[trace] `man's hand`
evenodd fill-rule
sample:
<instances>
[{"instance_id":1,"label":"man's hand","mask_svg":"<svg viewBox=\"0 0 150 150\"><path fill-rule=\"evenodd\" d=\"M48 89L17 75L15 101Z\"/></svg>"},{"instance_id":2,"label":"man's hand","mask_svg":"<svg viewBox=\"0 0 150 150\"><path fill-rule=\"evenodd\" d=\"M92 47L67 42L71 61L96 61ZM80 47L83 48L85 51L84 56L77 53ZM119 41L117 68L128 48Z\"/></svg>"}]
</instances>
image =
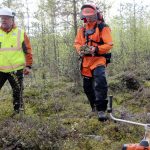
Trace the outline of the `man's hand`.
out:
<instances>
[{"instance_id":1,"label":"man's hand","mask_svg":"<svg viewBox=\"0 0 150 150\"><path fill-rule=\"evenodd\" d=\"M92 46L90 46L90 51L88 52L92 55L96 54L95 53L96 47Z\"/></svg>"},{"instance_id":2,"label":"man's hand","mask_svg":"<svg viewBox=\"0 0 150 150\"><path fill-rule=\"evenodd\" d=\"M98 48L93 46L83 45L80 49L80 56L82 56L90 54L93 56L95 55L97 50L98 50Z\"/></svg>"},{"instance_id":3,"label":"man's hand","mask_svg":"<svg viewBox=\"0 0 150 150\"><path fill-rule=\"evenodd\" d=\"M80 56L83 56L87 54L90 54L90 46L86 45L82 45L84 46L81 46L80 51Z\"/></svg>"},{"instance_id":4,"label":"man's hand","mask_svg":"<svg viewBox=\"0 0 150 150\"><path fill-rule=\"evenodd\" d=\"M29 67L25 67L23 71L24 76L25 75L29 75L30 71L31 73L31 68Z\"/></svg>"}]
</instances>

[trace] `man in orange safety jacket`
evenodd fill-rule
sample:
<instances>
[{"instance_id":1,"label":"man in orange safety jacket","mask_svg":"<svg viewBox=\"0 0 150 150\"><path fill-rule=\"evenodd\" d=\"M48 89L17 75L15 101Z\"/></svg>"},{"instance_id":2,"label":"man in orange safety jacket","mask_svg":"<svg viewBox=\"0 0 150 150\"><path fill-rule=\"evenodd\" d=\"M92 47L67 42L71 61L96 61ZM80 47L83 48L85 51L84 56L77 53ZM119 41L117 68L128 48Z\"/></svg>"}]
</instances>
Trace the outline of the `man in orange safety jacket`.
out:
<instances>
[{"instance_id":1,"label":"man in orange safety jacket","mask_svg":"<svg viewBox=\"0 0 150 150\"><path fill-rule=\"evenodd\" d=\"M83 77L83 85L84 91L90 103L92 110L93 111L97 110L98 117L99 121L106 121L107 117L105 112L107 108L107 93L108 89L107 84L105 72L105 69L110 57L110 52L108 55L108 53L113 46L111 32L109 27L104 22L104 20L98 8L97 8L95 4L84 4L81 8L81 18L84 22L84 26L80 28L79 29L76 36L74 45L78 53L82 58L82 62L81 73ZM88 54L81 50L85 47L85 46L89 48L89 50Z\"/></svg>"}]
</instances>

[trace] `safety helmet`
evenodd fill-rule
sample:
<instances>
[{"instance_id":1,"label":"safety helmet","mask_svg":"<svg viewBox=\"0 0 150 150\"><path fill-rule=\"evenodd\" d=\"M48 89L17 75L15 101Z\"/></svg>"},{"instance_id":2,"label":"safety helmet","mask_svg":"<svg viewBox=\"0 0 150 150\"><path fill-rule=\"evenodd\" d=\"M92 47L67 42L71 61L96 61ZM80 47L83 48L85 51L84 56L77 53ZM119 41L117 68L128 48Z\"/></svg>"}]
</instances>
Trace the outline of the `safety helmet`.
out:
<instances>
[{"instance_id":1,"label":"safety helmet","mask_svg":"<svg viewBox=\"0 0 150 150\"><path fill-rule=\"evenodd\" d=\"M103 17L100 12L99 9L95 4L91 3L92 4L88 3L86 4L84 4L81 8L80 19L85 21L87 18L92 18L90 19L94 21L98 20L102 20L103 18Z\"/></svg>"},{"instance_id":2,"label":"safety helmet","mask_svg":"<svg viewBox=\"0 0 150 150\"><path fill-rule=\"evenodd\" d=\"M0 11L0 16L7 16L14 17L15 16L15 12L14 12L9 8L4 7L6 8L1 8Z\"/></svg>"},{"instance_id":3,"label":"safety helmet","mask_svg":"<svg viewBox=\"0 0 150 150\"><path fill-rule=\"evenodd\" d=\"M94 20L92 21L97 20L97 14L98 10L97 12L98 9L95 4L87 4L89 3L85 4L81 7L81 12L80 16L81 20L84 20L85 18L89 18L93 19Z\"/></svg>"}]
</instances>

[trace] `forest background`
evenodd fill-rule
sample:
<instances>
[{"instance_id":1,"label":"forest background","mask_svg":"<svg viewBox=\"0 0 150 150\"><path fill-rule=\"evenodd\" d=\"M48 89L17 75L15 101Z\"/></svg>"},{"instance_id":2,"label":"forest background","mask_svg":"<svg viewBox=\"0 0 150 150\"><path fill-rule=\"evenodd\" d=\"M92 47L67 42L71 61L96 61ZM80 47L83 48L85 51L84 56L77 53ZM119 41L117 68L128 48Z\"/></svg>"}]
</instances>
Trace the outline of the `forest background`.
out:
<instances>
[{"instance_id":1,"label":"forest background","mask_svg":"<svg viewBox=\"0 0 150 150\"><path fill-rule=\"evenodd\" d=\"M80 149L107 150L105 149L116 150L121 149L122 144L132 142L136 142L141 139L144 134L143 128L109 121L105 123L101 123L97 121L96 114L91 116L88 102L83 92L82 85L82 76L81 78L78 62L78 56L73 46L78 27L82 26L82 22L80 19L80 8L87 0L78 0L35 0L31 1L27 0L20 1L14 0L0 0L0 7L7 6L16 11L16 17L17 25L25 29L30 38L33 49L33 55L34 61L31 75L26 77L25 76L24 91L25 115L21 118L9 118L12 111L11 95L9 94L11 90L7 82L0 92L0 146L3 149L11 149L15 148L26 149L59 149L68 150L72 149L76 150ZM115 2L116 1L97 0L93 1L98 5L103 14L104 18L111 28L114 45L112 52L112 61L107 68L107 72L109 87L109 94L113 94L114 98L114 111L118 117L147 123L150 122L149 116L150 108L149 99L150 101L150 47L150 6L148 2L134 0L126 1L120 1L117 8Z\"/></svg>"}]
</instances>

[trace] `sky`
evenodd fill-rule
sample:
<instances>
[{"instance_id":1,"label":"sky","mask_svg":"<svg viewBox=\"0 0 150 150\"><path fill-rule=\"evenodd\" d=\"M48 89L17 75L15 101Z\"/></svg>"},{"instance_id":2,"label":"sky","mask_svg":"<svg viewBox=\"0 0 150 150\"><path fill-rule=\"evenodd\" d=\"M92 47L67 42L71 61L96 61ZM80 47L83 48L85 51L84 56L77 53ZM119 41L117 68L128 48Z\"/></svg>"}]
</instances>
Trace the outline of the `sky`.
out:
<instances>
[{"instance_id":1,"label":"sky","mask_svg":"<svg viewBox=\"0 0 150 150\"><path fill-rule=\"evenodd\" d=\"M111 3L112 5L112 6L109 12L109 16L110 20L114 15L117 15L117 12L119 8L120 3L131 2L135 1L133 0L106 0L106 3ZM28 0L30 11L33 12L37 10L38 1L40 0ZM136 3L141 3L141 1L144 3L142 4L146 4L150 6L150 1L149 0L135 0ZM25 2L27 1L25 0L21 0ZM96 0L92 0L95 2ZM97 0L99 2L101 0Z\"/></svg>"},{"instance_id":2,"label":"sky","mask_svg":"<svg viewBox=\"0 0 150 150\"><path fill-rule=\"evenodd\" d=\"M108 2L109 4L111 1L112 5L112 11L114 11L114 13L117 7L118 7L121 2L130 2L135 1L133 0L107 0L106 3ZM36 10L38 2L39 2L39 0L19 0L22 1L25 3L26 3L26 1L28 2L30 10L32 11ZM149 0L135 0L136 1L134 2L139 2L140 4L141 1L145 4L146 4L150 5L150 1ZM1 4L1 3L5 0L0 0L0 6ZM94 2L95 0L92 1ZM96 0L99 1L101 0Z\"/></svg>"},{"instance_id":3,"label":"sky","mask_svg":"<svg viewBox=\"0 0 150 150\"><path fill-rule=\"evenodd\" d=\"M107 15L105 19L108 24L109 22L113 17L114 15L115 17L118 13L119 7L121 3L129 3L127 2L133 3L134 1L134 0L106 0L107 2L112 4L112 6L108 13L108 17ZM150 8L150 1L148 0L135 0L136 3L142 4L141 3L141 1L144 5L148 5Z\"/></svg>"},{"instance_id":4,"label":"sky","mask_svg":"<svg viewBox=\"0 0 150 150\"><path fill-rule=\"evenodd\" d=\"M108 0L106 1L112 2L112 7L110 11L112 12L110 13L117 14L117 11L119 7L120 3L122 3L127 2L125 3L129 2L133 2L134 0ZM149 0L135 0L136 4L137 3L141 3L141 1L144 3L142 4L149 5L150 7L150 1Z\"/></svg>"},{"instance_id":5,"label":"sky","mask_svg":"<svg viewBox=\"0 0 150 150\"><path fill-rule=\"evenodd\" d=\"M108 19L110 19L115 15L117 15L117 11L119 8L120 3L124 2L122 3L129 2L133 2L134 0L106 0L106 3L110 3L112 6L108 13L108 15L106 19L110 20ZM30 17L32 18L32 14L36 11L37 11L37 6L39 2L39 0L19 0L24 2L25 5L27 1L28 3L29 9L31 13ZM149 5L150 7L150 1L148 0L135 0L136 4L137 3L141 3L141 1L145 4ZM100 2L101 0L93 0L93 2ZM0 5L1 7L1 3L4 1L2 0L0 0ZM103 1L105 0L102 0Z\"/></svg>"}]
</instances>

